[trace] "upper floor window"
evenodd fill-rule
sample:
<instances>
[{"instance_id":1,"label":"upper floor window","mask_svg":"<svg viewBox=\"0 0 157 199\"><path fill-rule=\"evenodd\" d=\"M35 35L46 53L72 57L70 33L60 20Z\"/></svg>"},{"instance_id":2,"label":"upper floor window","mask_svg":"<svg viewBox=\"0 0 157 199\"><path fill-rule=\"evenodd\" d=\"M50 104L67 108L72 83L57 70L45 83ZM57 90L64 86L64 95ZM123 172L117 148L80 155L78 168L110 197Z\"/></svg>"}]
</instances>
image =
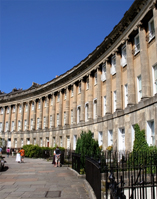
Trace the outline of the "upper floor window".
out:
<instances>
[{"instance_id":1,"label":"upper floor window","mask_svg":"<svg viewBox=\"0 0 157 199\"><path fill-rule=\"evenodd\" d=\"M31 119L31 131L33 128L33 119Z\"/></svg>"},{"instance_id":2,"label":"upper floor window","mask_svg":"<svg viewBox=\"0 0 157 199\"><path fill-rule=\"evenodd\" d=\"M114 91L113 96L113 110L115 113L116 109L116 103L117 99L116 101L117 96L116 95L116 91Z\"/></svg>"},{"instance_id":3,"label":"upper floor window","mask_svg":"<svg viewBox=\"0 0 157 199\"><path fill-rule=\"evenodd\" d=\"M156 94L157 92L157 66L156 64L153 68L153 86L154 94Z\"/></svg>"},{"instance_id":4,"label":"upper floor window","mask_svg":"<svg viewBox=\"0 0 157 199\"><path fill-rule=\"evenodd\" d=\"M32 110L34 110L34 102L32 102Z\"/></svg>"},{"instance_id":5,"label":"upper floor window","mask_svg":"<svg viewBox=\"0 0 157 199\"><path fill-rule=\"evenodd\" d=\"M38 109L40 109L41 105L40 100L38 102Z\"/></svg>"},{"instance_id":6,"label":"upper floor window","mask_svg":"<svg viewBox=\"0 0 157 199\"><path fill-rule=\"evenodd\" d=\"M2 130L2 122L0 122L0 133Z\"/></svg>"},{"instance_id":7,"label":"upper floor window","mask_svg":"<svg viewBox=\"0 0 157 199\"><path fill-rule=\"evenodd\" d=\"M77 123L81 122L80 121L81 111L81 106L78 106L77 109Z\"/></svg>"},{"instance_id":8,"label":"upper floor window","mask_svg":"<svg viewBox=\"0 0 157 199\"><path fill-rule=\"evenodd\" d=\"M19 108L19 112L20 114L22 110L22 106L20 104Z\"/></svg>"},{"instance_id":9,"label":"upper floor window","mask_svg":"<svg viewBox=\"0 0 157 199\"><path fill-rule=\"evenodd\" d=\"M11 131L14 131L14 121L12 121Z\"/></svg>"},{"instance_id":10,"label":"upper floor window","mask_svg":"<svg viewBox=\"0 0 157 199\"><path fill-rule=\"evenodd\" d=\"M4 112L4 109L2 107L1 109L1 114L5 113Z\"/></svg>"},{"instance_id":11,"label":"upper floor window","mask_svg":"<svg viewBox=\"0 0 157 199\"><path fill-rule=\"evenodd\" d=\"M52 126L52 115L50 115L50 129Z\"/></svg>"},{"instance_id":12,"label":"upper floor window","mask_svg":"<svg viewBox=\"0 0 157 199\"><path fill-rule=\"evenodd\" d=\"M20 129L21 125L21 121L19 119L18 121L18 132Z\"/></svg>"},{"instance_id":13,"label":"upper floor window","mask_svg":"<svg viewBox=\"0 0 157 199\"><path fill-rule=\"evenodd\" d=\"M111 58L111 73L112 75L116 74L116 56L114 54Z\"/></svg>"},{"instance_id":14,"label":"upper floor window","mask_svg":"<svg viewBox=\"0 0 157 199\"><path fill-rule=\"evenodd\" d=\"M88 121L89 109L88 103L86 103L85 106L85 121Z\"/></svg>"},{"instance_id":15,"label":"upper floor window","mask_svg":"<svg viewBox=\"0 0 157 199\"><path fill-rule=\"evenodd\" d=\"M142 97L142 86L141 75L137 77L137 82L138 96L138 101L140 101Z\"/></svg>"},{"instance_id":16,"label":"upper floor window","mask_svg":"<svg viewBox=\"0 0 157 199\"><path fill-rule=\"evenodd\" d=\"M57 124L57 128L59 125L59 113L57 113L57 122L56 120Z\"/></svg>"},{"instance_id":17,"label":"upper floor window","mask_svg":"<svg viewBox=\"0 0 157 199\"><path fill-rule=\"evenodd\" d=\"M25 110L27 113L28 109L28 104L26 104L25 106Z\"/></svg>"},{"instance_id":18,"label":"upper floor window","mask_svg":"<svg viewBox=\"0 0 157 199\"><path fill-rule=\"evenodd\" d=\"M97 83L97 72L95 72L94 75L94 85L98 84Z\"/></svg>"},{"instance_id":19,"label":"upper floor window","mask_svg":"<svg viewBox=\"0 0 157 199\"><path fill-rule=\"evenodd\" d=\"M64 112L64 126L66 123L66 112Z\"/></svg>"},{"instance_id":20,"label":"upper floor window","mask_svg":"<svg viewBox=\"0 0 157 199\"><path fill-rule=\"evenodd\" d=\"M149 34L148 32L149 36L149 40L147 41L151 41L155 36L155 32L154 23L154 19L153 18L149 20L151 21L148 22L148 26Z\"/></svg>"},{"instance_id":21,"label":"upper floor window","mask_svg":"<svg viewBox=\"0 0 157 199\"><path fill-rule=\"evenodd\" d=\"M57 98L58 103L60 100L60 93L58 93Z\"/></svg>"},{"instance_id":22,"label":"upper floor window","mask_svg":"<svg viewBox=\"0 0 157 199\"><path fill-rule=\"evenodd\" d=\"M8 122L6 122L5 130L7 133L8 129Z\"/></svg>"},{"instance_id":23,"label":"upper floor window","mask_svg":"<svg viewBox=\"0 0 157 199\"><path fill-rule=\"evenodd\" d=\"M27 128L27 120L25 120L24 123L24 130L28 129Z\"/></svg>"},{"instance_id":24,"label":"upper floor window","mask_svg":"<svg viewBox=\"0 0 157 199\"><path fill-rule=\"evenodd\" d=\"M128 101L128 84L125 84L124 89L125 97L124 95L125 99L125 107L127 107Z\"/></svg>"},{"instance_id":25,"label":"upper floor window","mask_svg":"<svg viewBox=\"0 0 157 199\"><path fill-rule=\"evenodd\" d=\"M86 80L86 90L90 89L89 88L89 76Z\"/></svg>"},{"instance_id":26,"label":"upper floor window","mask_svg":"<svg viewBox=\"0 0 157 199\"><path fill-rule=\"evenodd\" d=\"M71 88L71 97L73 97L73 85Z\"/></svg>"},{"instance_id":27,"label":"upper floor window","mask_svg":"<svg viewBox=\"0 0 157 199\"><path fill-rule=\"evenodd\" d=\"M104 116L106 113L106 96L104 96Z\"/></svg>"},{"instance_id":28,"label":"upper floor window","mask_svg":"<svg viewBox=\"0 0 157 199\"><path fill-rule=\"evenodd\" d=\"M96 119L97 117L97 99L94 99L93 102L93 107L94 105L93 110L93 118Z\"/></svg>"},{"instance_id":29,"label":"upper floor window","mask_svg":"<svg viewBox=\"0 0 157 199\"><path fill-rule=\"evenodd\" d=\"M46 117L44 115L44 122L43 127L45 130L46 124Z\"/></svg>"},{"instance_id":30,"label":"upper floor window","mask_svg":"<svg viewBox=\"0 0 157 199\"><path fill-rule=\"evenodd\" d=\"M51 96L51 105L53 105L53 96Z\"/></svg>"},{"instance_id":31,"label":"upper floor window","mask_svg":"<svg viewBox=\"0 0 157 199\"><path fill-rule=\"evenodd\" d=\"M102 69L102 76L101 77L102 81L105 81L106 79L106 64L103 64Z\"/></svg>"},{"instance_id":32,"label":"upper floor window","mask_svg":"<svg viewBox=\"0 0 157 199\"><path fill-rule=\"evenodd\" d=\"M81 93L81 82L79 82L78 87L78 93Z\"/></svg>"},{"instance_id":33,"label":"upper floor window","mask_svg":"<svg viewBox=\"0 0 157 199\"><path fill-rule=\"evenodd\" d=\"M136 55L140 50L140 44L139 35L136 35L134 39L134 55Z\"/></svg>"},{"instance_id":34,"label":"upper floor window","mask_svg":"<svg viewBox=\"0 0 157 199\"><path fill-rule=\"evenodd\" d=\"M47 107L47 99L45 99L45 107Z\"/></svg>"},{"instance_id":35,"label":"upper floor window","mask_svg":"<svg viewBox=\"0 0 157 199\"><path fill-rule=\"evenodd\" d=\"M13 106L13 114L15 111L15 106Z\"/></svg>"},{"instance_id":36,"label":"upper floor window","mask_svg":"<svg viewBox=\"0 0 157 199\"><path fill-rule=\"evenodd\" d=\"M71 111L71 124L73 124L73 108Z\"/></svg>"},{"instance_id":37,"label":"upper floor window","mask_svg":"<svg viewBox=\"0 0 157 199\"><path fill-rule=\"evenodd\" d=\"M39 123L40 119L38 117L37 119L37 129L39 129Z\"/></svg>"},{"instance_id":38,"label":"upper floor window","mask_svg":"<svg viewBox=\"0 0 157 199\"><path fill-rule=\"evenodd\" d=\"M122 67L126 66L127 62L126 51L126 45L123 45L121 49L122 56L121 61L121 65Z\"/></svg>"},{"instance_id":39,"label":"upper floor window","mask_svg":"<svg viewBox=\"0 0 157 199\"><path fill-rule=\"evenodd\" d=\"M9 113L9 107L7 107L7 113Z\"/></svg>"}]
</instances>

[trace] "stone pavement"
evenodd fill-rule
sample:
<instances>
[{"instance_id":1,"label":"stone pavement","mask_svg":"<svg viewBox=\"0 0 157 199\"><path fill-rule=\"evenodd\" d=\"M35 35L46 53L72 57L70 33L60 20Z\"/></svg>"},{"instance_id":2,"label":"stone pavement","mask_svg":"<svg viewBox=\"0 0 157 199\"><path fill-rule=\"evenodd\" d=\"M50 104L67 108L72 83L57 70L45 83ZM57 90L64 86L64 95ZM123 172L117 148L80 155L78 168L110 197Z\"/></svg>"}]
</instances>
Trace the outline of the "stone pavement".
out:
<instances>
[{"instance_id":1,"label":"stone pavement","mask_svg":"<svg viewBox=\"0 0 157 199\"><path fill-rule=\"evenodd\" d=\"M65 167L60 167L55 168L51 163L43 159L35 159L25 158L24 163L19 163L15 162L15 157L11 157L7 158L6 156L5 160L7 161L6 165L9 168L5 171L0 172L0 199L26 199L30 198L35 199L39 198L42 199L48 198L61 199L77 199L81 198L85 199L89 199L89 196L85 188L83 179L78 178L74 173Z\"/></svg>"}]
</instances>

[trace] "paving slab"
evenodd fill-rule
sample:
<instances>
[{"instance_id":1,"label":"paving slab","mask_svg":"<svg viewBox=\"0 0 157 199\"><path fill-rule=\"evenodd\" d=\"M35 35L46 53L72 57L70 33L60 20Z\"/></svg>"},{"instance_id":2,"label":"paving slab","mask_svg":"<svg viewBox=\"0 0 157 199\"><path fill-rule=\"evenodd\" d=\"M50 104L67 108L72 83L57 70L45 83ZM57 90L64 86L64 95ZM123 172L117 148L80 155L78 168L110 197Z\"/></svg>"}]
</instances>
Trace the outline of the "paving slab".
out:
<instances>
[{"instance_id":1,"label":"paving slab","mask_svg":"<svg viewBox=\"0 0 157 199\"><path fill-rule=\"evenodd\" d=\"M83 179L78 178L74 173L65 167L55 168L51 163L44 159L37 159L25 158L23 163L15 163L15 157L6 157L5 160L7 161L6 166L9 168L0 173L0 199L15 199L13 198L20 199L38 199L36 198L44 199L49 198L45 196L48 195L53 196L53 199L79 199L81 198L88 199L90 198L85 186ZM59 191L62 193L58 196L55 196L55 191Z\"/></svg>"}]
</instances>

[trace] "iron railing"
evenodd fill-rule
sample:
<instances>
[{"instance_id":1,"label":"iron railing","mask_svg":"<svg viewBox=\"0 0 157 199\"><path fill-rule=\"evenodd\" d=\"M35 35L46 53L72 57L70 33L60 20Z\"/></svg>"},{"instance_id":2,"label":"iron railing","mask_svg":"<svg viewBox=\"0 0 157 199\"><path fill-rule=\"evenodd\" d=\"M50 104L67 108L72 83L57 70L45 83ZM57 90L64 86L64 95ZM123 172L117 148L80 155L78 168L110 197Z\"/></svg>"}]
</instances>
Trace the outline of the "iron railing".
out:
<instances>
[{"instance_id":1,"label":"iron railing","mask_svg":"<svg viewBox=\"0 0 157 199\"><path fill-rule=\"evenodd\" d=\"M76 153L72 153L72 169L73 169L79 173L80 175L80 171L81 167L80 169L81 164L80 157L81 159L81 155Z\"/></svg>"}]
</instances>

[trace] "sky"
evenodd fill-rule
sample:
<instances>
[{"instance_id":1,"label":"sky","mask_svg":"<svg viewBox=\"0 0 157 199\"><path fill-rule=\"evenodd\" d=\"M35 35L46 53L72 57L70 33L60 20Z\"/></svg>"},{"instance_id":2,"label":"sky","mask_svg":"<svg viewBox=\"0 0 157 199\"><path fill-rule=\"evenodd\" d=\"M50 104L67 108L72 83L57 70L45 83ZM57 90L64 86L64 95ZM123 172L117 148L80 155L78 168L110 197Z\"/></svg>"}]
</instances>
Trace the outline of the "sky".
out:
<instances>
[{"instance_id":1,"label":"sky","mask_svg":"<svg viewBox=\"0 0 157 199\"><path fill-rule=\"evenodd\" d=\"M43 84L66 72L78 64L90 54L96 48L113 29L116 26L135 0L0 0L0 91L7 93L11 92L13 88L26 90L35 82L39 84Z\"/></svg>"}]
</instances>

